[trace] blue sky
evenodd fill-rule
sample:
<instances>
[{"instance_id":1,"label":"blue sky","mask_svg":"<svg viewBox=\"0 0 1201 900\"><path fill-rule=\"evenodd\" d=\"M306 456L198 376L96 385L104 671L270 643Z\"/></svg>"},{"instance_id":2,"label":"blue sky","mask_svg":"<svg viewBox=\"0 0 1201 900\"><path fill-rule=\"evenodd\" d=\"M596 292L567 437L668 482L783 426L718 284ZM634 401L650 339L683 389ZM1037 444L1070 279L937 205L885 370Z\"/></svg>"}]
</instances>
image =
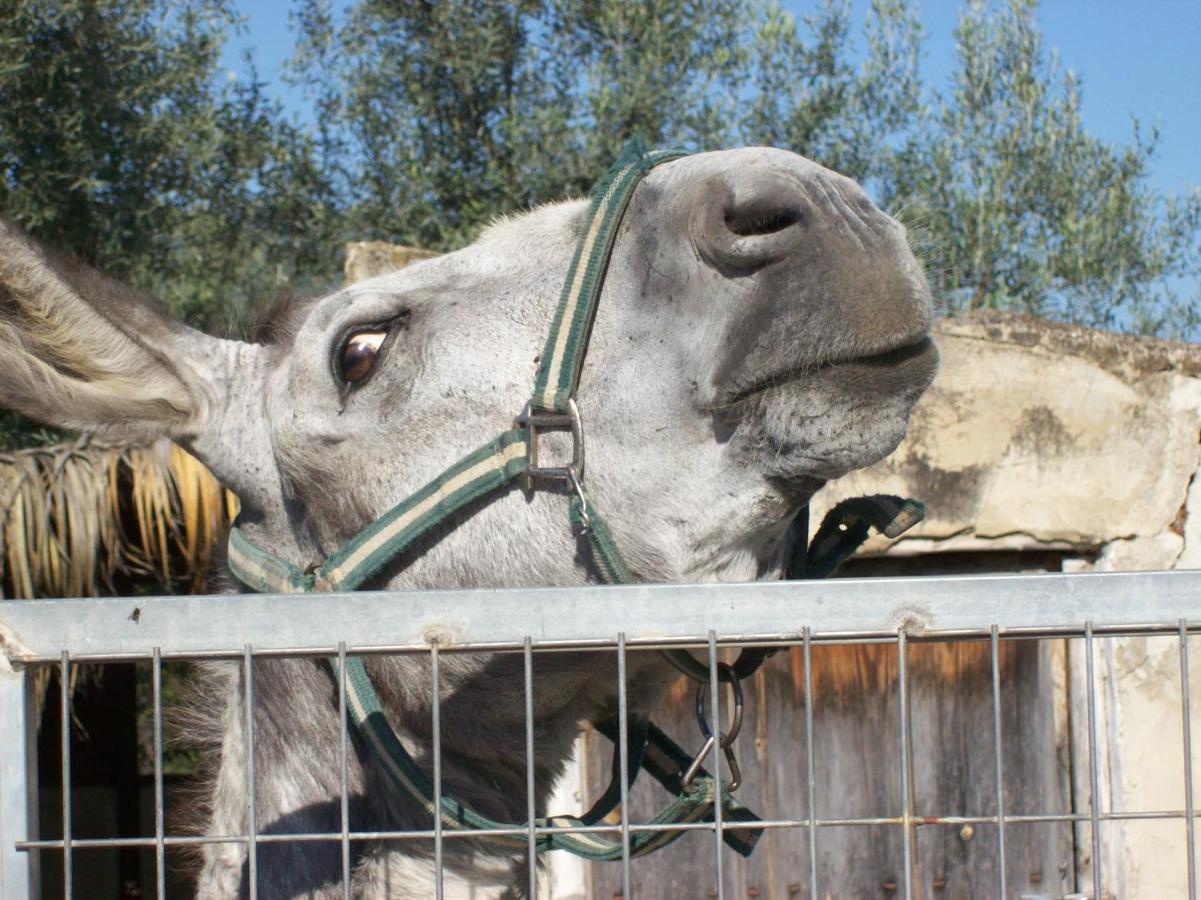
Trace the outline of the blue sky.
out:
<instances>
[{"instance_id":1,"label":"blue sky","mask_svg":"<svg viewBox=\"0 0 1201 900\"><path fill-rule=\"evenodd\" d=\"M1130 143L1133 116L1145 126L1157 125L1160 130L1160 153L1153 165L1153 180L1163 191L1178 192L1190 185L1201 186L1201 0L1042 0L1038 15L1046 51L1057 49L1061 70L1072 70L1083 83L1083 123L1094 135L1112 144ZM923 79L925 85L947 90L956 63L953 33L961 3L956 0L922 0L919 10L926 34ZM788 1L781 4L798 16L813 4ZM866 0L855 0L855 12L861 21L870 5Z\"/></svg>"},{"instance_id":2,"label":"blue sky","mask_svg":"<svg viewBox=\"0 0 1201 900\"><path fill-rule=\"evenodd\" d=\"M1043 0L1039 13L1046 49L1058 48L1060 67L1074 71L1083 83L1083 114L1086 127L1106 142L1124 144L1130 141L1132 117L1160 129L1159 153L1152 166L1153 183L1165 192L1180 192L1190 185L1201 186L1201 0ZM290 3L279 0L240 0L238 7L247 20L245 31L227 46L226 63L231 70L241 70L239 55L244 48L252 48L262 77L298 117L308 118L303 98L281 84L280 65L291 54ZM931 87L946 88L955 63L953 33L960 0L923 0L919 10L927 34L922 80ZM792 0L781 4L799 18L814 4ZM857 21L861 22L869 7L869 0L853 0ZM335 7L346 7L346 0L335 0Z\"/></svg>"}]
</instances>

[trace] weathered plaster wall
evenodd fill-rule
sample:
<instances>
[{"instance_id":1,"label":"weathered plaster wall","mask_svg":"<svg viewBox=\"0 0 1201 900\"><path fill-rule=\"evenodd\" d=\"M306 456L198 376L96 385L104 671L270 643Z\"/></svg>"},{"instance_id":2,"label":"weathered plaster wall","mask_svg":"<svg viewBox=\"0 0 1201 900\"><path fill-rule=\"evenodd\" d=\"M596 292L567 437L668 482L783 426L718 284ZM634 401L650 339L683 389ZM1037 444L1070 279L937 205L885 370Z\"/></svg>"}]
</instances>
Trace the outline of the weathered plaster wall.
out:
<instances>
[{"instance_id":1,"label":"weathered plaster wall","mask_svg":"<svg viewBox=\"0 0 1201 900\"><path fill-rule=\"evenodd\" d=\"M1088 556L1099 552L1103 568L1165 568L1184 560L1201 560L1201 516L1188 516L1188 499L1201 504L1201 489L1192 484L1201 459L1201 347L1132 338L1016 317L995 315L941 322L936 337L944 359L938 378L913 414L909 436L892 456L879 465L843 478L823 491L823 502L881 489L926 499L929 519L887 552L918 553L964 550L1070 548Z\"/></svg>"}]
</instances>

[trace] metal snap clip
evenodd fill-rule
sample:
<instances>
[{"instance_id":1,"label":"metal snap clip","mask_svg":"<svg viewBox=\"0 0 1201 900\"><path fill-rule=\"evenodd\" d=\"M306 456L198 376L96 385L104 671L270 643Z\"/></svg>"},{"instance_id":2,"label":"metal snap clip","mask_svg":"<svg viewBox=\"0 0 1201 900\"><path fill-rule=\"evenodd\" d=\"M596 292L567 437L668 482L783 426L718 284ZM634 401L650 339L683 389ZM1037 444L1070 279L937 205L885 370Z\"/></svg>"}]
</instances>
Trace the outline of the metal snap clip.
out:
<instances>
[{"instance_id":1,"label":"metal snap clip","mask_svg":"<svg viewBox=\"0 0 1201 900\"><path fill-rule=\"evenodd\" d=\"M681 783L684 788L689 788L700 769L702 763L717 743L721 745L730 773L730 779L726 787L731 792L737 790L741 783L741 771L731 746L742 728L744 701L740 682L728 664L722 662L718 667L719 682L731 684L733 700L729 729L715 736L710 727L705 711L705 696L710 690L709 681L699 683L696 698L696 715L699 728L706 739L700 751L681 775ZM714 716L720 730L720 712Z\"/></svg>"}]
</instances>

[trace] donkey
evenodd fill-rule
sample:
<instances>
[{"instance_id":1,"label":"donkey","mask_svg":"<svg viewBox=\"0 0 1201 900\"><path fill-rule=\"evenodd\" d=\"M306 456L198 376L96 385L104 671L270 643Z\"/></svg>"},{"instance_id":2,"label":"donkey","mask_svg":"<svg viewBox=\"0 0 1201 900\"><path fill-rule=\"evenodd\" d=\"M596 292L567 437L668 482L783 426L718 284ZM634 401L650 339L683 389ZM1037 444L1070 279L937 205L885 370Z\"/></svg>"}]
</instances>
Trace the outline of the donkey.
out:
<instances>
[{"instance_id":1,"label":"donkey","mask_svg":"<svg viewBox=\"0 0 1201 900\"><path fill-rule=\"evenodd\" d=\"M780 577L794 515L824 482L890 454L905 434L910 410L935 375L931 294L901 225L876 208L853 181L790 152L758 148L690 156L655 167L635 190L617 235L577 397L589 429L588 485L632 574L641 581L747 580ZM562 202L497 221L469 247L295 306L267 344L222 340L188 328L127 287L35 243L12 226L0 225L0 403L57 426L134 442L168 436L194 454L242 499L241 531L258 546L301 568L317 561L487 438L510 426L530 391L539 353L588 208L584 202ZM456 515L368 585L388 589L586 584L595 577L564 519L564 497L514 485ZM314 661L258 661L255 666L255 816L261 832L339 832L339 719L329 671ZM441 716L444 790L492 818L520 823L526 805L521 659L480 654L443 658ZM564 653L539 660L535 675L536 801L540 814L584 721L594 721L616 704L613 658ZM215 670L219 682L203 702L219 753L205 808L209 835L247 831L242 688L237 668ZM257 888L263 897L341 896L341 852L333 843L269 843L257 846ZM430 677L426 661L375 658L367 664L389 719L418 762L430 764ZM403 842L358 850L352 879L356 897L425 897L433 894L429 854ZM429 828L429 817L390 787L377 760L360 751L349 761L352 829ZM446 896L520 896L521 862L511 853L454 840L446 845ZM246 847L231 843L205 846L198 891L202 897L237 897L247 891ZM648 710L671 678L657 655L630 656L631 709Z\"/></svg>"}]
</instances>

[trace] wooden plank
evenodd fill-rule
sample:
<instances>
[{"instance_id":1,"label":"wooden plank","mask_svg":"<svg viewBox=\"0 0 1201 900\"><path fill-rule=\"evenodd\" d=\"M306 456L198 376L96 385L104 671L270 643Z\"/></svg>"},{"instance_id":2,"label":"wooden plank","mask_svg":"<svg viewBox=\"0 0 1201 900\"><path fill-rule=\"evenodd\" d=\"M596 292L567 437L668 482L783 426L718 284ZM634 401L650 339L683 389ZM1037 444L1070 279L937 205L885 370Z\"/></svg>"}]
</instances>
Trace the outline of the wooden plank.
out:
<instances>
[{"instance_id":1,"label":"wooden plank","mask_svg":"<svg viewBox=\"0 0 1201 900\"><path fill-rule=\"evenodd\" d=\"M891 817L901 815L897 653L894 645L814 646L814 742L818 818ZM994 816L996 809L991 673L988 642L909 644L912 767L915 813L920 816ZM1009 813L1061 813L1070 810L1066 731L1058 725L1054 642L1008 641L1001 644L1001 718L1007 804ZM746 725L736 747L745 780L739 798L764 818L807 818L804 671L799 647L770 660L747 687ZM903 840L900 825L820 827L817 842L818 897L824 899L903 895ZM996 826L928 824L915 828L915 896L933 898L999 896ZM723 857L726 898L808 898L808 836L804 827L768 831L752 858L744 861L728 850ZM1070 825L1044 823L1009 826L1006 831L1008 893L1059 893L1071 889L1073 844ZM713 835L691 834L654 856L633 862L632 876L636 897L716 897ZM693 712L694 688L680 681L654 718L686 747L700 745ZM597 864L590 873L593 897L610 898L621 895L620 866ZM657 786L639 783L631 802L633 821L645 821L664 798ZM589 741L589 791L600 791L608 767L606 742Z\"/></svg>"}]
</instances>

